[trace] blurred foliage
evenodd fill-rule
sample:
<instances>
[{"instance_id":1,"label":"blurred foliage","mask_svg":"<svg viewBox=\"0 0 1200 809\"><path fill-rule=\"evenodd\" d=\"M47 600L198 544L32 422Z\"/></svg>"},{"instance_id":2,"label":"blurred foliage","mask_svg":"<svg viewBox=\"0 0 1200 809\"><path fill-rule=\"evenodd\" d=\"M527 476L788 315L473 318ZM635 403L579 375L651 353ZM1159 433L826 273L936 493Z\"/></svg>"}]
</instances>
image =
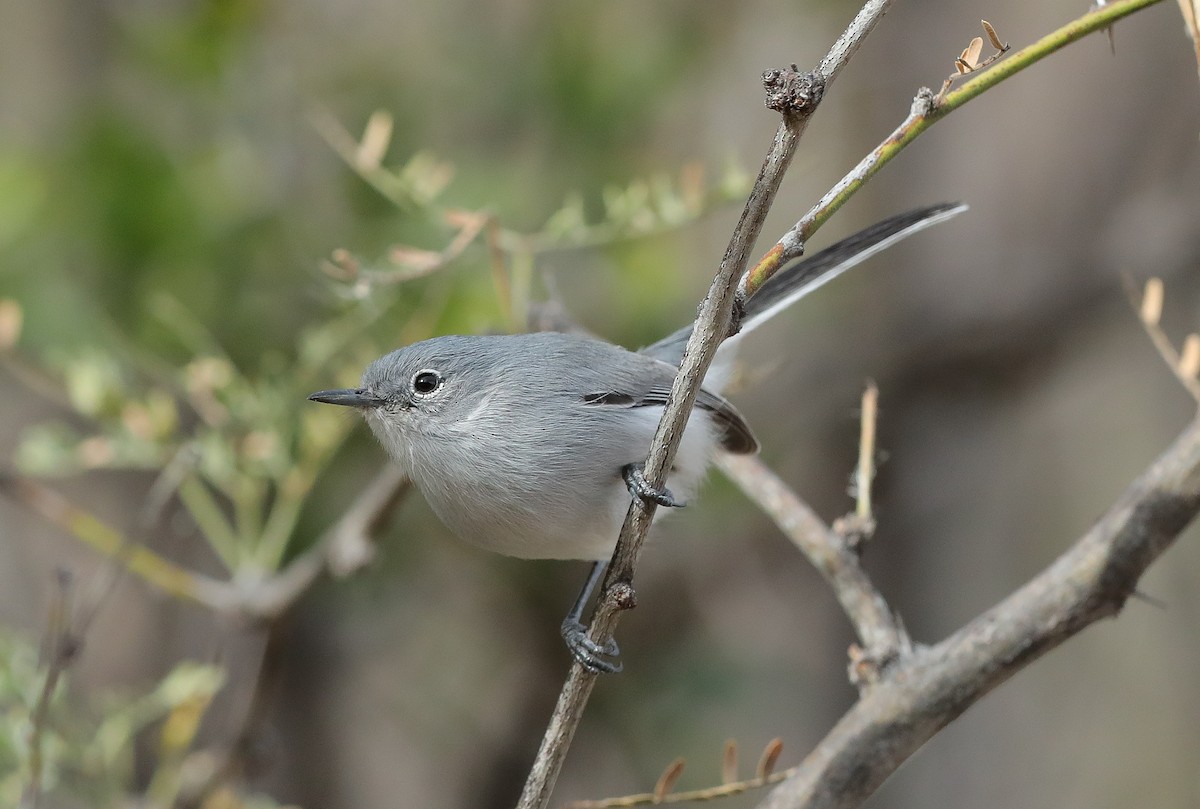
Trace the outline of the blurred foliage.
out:
<instances>
[{"instance_id":1,"label":"blurred foliage","mask_svg":"<svg viewBox=\"0 0 1200 809\"><path fill-rule=\"evenodd\" d=\"M714 189L706 188L702 174L692 168L677 182L661 176L604 192L604 220L589 223L578 195L571 195L537 233L520 233L498 226L492 216L437 206L450 168L421 154L393 172L363 154L373 140L369 129L366 139L342 153L362 176L402 205L460 228L451 245L441 252L401 246L391 248L391 271L340 250L326 268L335 291L323 316L293 323L296 353L274 350L246 369L185 303L163 291L147 300L148 314L169 337L174 354L186 358L177 366L138 347L97 343L58 355L54 387L61 390L72 410L98 429L85 436L62 424L44 424L30 429L15 458L20 469L30 475L68 474L93 469L164 469L173 458L188 456L190 468L179 487L183 501L213 549L232 573L274 571L285 558L301 509L323 467L354 423L335 410L308 405L304 394L335 379L351 387L357 370L387 347L369 336L368 325L401 302L408 287L399 285L448 266L477 238L486 238L497 291L514 329L524 325L535 255L542 251L602 243L660 232L695 220L716 203L742 192L743 175L729 172ZM407 333L413 339L433 332L444 308L434 305L408 321ZM351 141L347 133L334 133L334 141Z\"/></svg>"},{"instance_id":2,"label":"blurred foliage","mask_svg":"<svg viewBox=\"0 0 1200 809\"><path fill-rule=\"evenodd\" d=\"M69 678L63 677L51 698L41 732L40 767L43 793L52 797L56 792L68 793L96 808L122 805L134 773L135 743L140 734L157 725L159 729L153 779L158 799L168 801L172 783L177 791L179 771L203 714L223 682L223 674L216 668L185 661L176 665L150 692L138 695L111 694L86 700L70 692ZM0 805L17 807L31 776L31 728L45 680L45 666L38 663L38 650L14 635L0 632L0 771Z\"/></svg>"},{"instance_id":3,"label":"blurred foliage","mask_svg":"<svg viewBox=\"0 0 1200 809\"><path fill-rule=\"evenodd\" d=\"M670 249L651 237L694 223L715 207L743 195L750 179L736 166L647 173L635 144L663 88L682 80L720 23L714 15L654 11L670 21L652 34L574 1L527 22L542 28L537 52L501 55L486 25L461 28L478 41L477 65L450 65L422 95L372 73L349 54L324 54L325 73L306 77L303 47L291 54L294 72L284 76L272 62L287 55L287 11L252 0L214 0L194 4L98 6L86 11L81 100L64 106L51 136L5 138L0 151L0 362L60 414L25 429L13 462L25 476L57 476L140 469L167 483L233 582L278 571L317 531L301 522L319 478L357 421L304 399L314 389L354 384L364 364L388 349L439 332L523 329L546 254L566 249L603 249L630 268L634 286L654 289ZM180 788L192 738L222 675L214 669L182 663L148 694L68 706L67 681L60 682L43 738L45 785L96 806L117 805L133 788L133 741L151 725L163 724L145 799L169 806ZM31 648L5 636L0 641L3 736L0 740L0 804L15 805L27 780L30 713L46 676ZM130 541L85 515L62 525L141 577L153 580L125 551ZM470 112L444 106L438 96L486 74L488 89ZM230 806L274 805L216 791L209 797ZM362 138L348 133L340 121L367 120ZM631 310L656 303L657 294L629 302ZM311 104L313 98L337 98L337 109ZM432 12L428 25L459 25ZM449 158L420 148L438 142ZM398 112L366 114L382 102ZM654 35L653 47L627 47Z\"/></svg>"}]
</instances>

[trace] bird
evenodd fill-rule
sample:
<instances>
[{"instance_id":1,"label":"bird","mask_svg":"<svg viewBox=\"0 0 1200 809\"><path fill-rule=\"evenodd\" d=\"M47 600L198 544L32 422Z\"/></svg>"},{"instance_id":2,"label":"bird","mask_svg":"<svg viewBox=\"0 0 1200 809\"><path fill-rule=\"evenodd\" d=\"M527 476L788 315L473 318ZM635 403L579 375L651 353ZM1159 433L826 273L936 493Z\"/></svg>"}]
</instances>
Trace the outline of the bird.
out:
<instances>
[{"instance_id":1,"label":"bird","mask_svg":"<svg viewBox=\"0 0 1200 809\"><path fill-rule=\"evenodd\" d=\"M664 488L650 487L640 472L693 328L691 324L636 352L591 336L553 332L499 335L449 335L423 340L390 352L368 365L357 388L322 390L309 395L309 400L358 409L389 456L405 472L446 527L468 543L514 557L587 560L593 563L586 583L561 628L571 654L591 671L616 672L621 668L615 643L596 645L581 620L584 607L611 556L632 495L678 508L694 495L716 453L755 454L761 445L742 414L722 394L741 338L802 297L895 242L961 213L967 206L947 203L899 214L848 237L813 256L785 266L741 304L741 330L721 344L702 385Z\"/></svg>"}]
</instances>

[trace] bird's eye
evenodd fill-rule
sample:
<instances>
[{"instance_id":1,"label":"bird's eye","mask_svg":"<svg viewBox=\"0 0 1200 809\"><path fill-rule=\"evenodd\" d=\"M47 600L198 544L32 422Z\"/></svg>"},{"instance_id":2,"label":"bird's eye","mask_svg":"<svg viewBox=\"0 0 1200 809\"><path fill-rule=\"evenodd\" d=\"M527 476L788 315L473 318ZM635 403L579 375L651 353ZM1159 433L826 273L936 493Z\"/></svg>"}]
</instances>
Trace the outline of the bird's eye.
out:
<instances>
[{"instance_id":1,"label":"bird's eye","mask_svg":"<svg viewBox=\"0 0 1200 809\"><path fill-rule=\"evenodd\" d=\"M417 372L412 379L412 387L415 393L419 395L426 396L431 395L440 389L444 380L440 373L434 370L427 369Z\"/></svg>"}]
</instances>

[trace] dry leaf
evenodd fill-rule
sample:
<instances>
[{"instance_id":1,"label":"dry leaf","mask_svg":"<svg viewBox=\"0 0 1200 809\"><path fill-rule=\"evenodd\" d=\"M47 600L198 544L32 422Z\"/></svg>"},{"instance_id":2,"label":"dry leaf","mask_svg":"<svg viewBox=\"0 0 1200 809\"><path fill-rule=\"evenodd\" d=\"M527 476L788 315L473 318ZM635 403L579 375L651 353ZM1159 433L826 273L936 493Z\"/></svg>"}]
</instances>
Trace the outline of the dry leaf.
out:
<instances>
[{"instance_id":1,"label":"dry leaf","mask_svg":"<svg viewBox=\"0 0 1200 809\"><path fill-rule=\"evenodd\" d=\"M757 775L760 779L764 779L770 776L774 770L783 749L783 741L779 738L775 738L766 745L760 758L757 769Z\"/></svg>"},{"instance_id":2,"label":"dry leaf","mask_svg":"<svg viewBox=\"0 0 1200 809\"><path fill-rule=\"evenodd\" d=\"M1178 371L1181 376L1187 378L1196 378L1200 370L1200 335L1193 333L1188 335L1184 342L1181 352Z\"/></svg>"},{"instance_id":3,"label":"dry leaf","mask_svg":"<svg viewBox=\"0 0 1200 809\"><path fill-rule=\"evenodd\" d=\"M357 148L354 159L355 167L360 170L370 170L379 168L390 141L393 129L393 120L390 114L384 111L375 111L369 118L364 131L363 137Z\"/></svg>"},{"instance_id":4,"label":"dry leaf","mask_svg":"<svg viewBox=\"0 0 1200 809\"><path fill-rule=\"evenodd\" d=\"M979 58L982 52L983 40L979 37L975 37L971 41L967 48L961 54L958 62L966 65L970 69L966 71L961 72L968 72L977 68L979 64Z\"/></svg>"},{"instance_id":5,"label":"dry leaf","mask_svg":"<svg viewBox=\"0 0 1200 809\"><path fill-rule=\"evenodd\" d=\"M1164 293L1162 280L1154 276L1146 282L1145 290L1140 312L1141 321L1148 325L1157 325L1161 317Z\"/></svg>"},{"instance_id":6,"label":"dry leaf","mask_svg":"<svg viewBox=\"0 0 1200 809\"><path fill-rule=\"evenodd\" d=\"M724 745L722 760L722 784L729 784L738 780L738 753L737 742L733 739L727 739Z\"/></svg>"},{"instance_id":7,"label":"dry leaf","mask_svg":"<svg viewBox=\"0 0 1200 809\"><path fill-rule=\"evenodd\" d=\"M686 762L684 758L680 757L671 762L663 772L655 786L653 792L654 802L661 802L670 792L681 775L685 767Z\"/></svg>"},{"instance_id":8,"label":"dry leaf","mask_svg":"<svg viewBox=\"0 0 1200 809\"><path fill-rule=\"evenodd\" d=\"M988 36L990 42L997 51L1003 51L1008 48L1000 39L993 26L986 20L981 20L981 24Z\"/></svg>"}]
</instances>

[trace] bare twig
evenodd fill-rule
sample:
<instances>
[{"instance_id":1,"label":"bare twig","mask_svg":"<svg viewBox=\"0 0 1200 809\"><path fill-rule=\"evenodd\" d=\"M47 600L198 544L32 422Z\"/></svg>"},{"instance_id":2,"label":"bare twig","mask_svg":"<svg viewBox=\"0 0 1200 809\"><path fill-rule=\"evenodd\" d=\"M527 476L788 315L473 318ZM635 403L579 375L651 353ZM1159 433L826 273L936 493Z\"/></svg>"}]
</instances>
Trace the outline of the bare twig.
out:
<instances>
[{"instance_id":1,"label":"bare twig","mask_svg":"<svg viewBox=\"0 0 1200 809\"><path fill-rule=\"evenodd\" d=\"M40 802L45 767L43 737L48 720L50 705L61 678L79 651L79 641L71 627L71 598L73 581L70 572L60 568L57 574L57 588L52 598L47 627L46 639L42 657L46 670L38 696L32 711L27 737L29 749L29 768L28 779L22 791L21 809L37 809Z\"/></svg>"},{"instance_id":2,"label":"bare twig","mask_svg":"<svg viewBox=\"0 0 1200 809\"><path fill-rule=\"evenodd\" d=\"M871 493L875 472L876 432L878 409L878 386L872 381L867 385L862 398L862 406L860 440L860 453L855 479L856 515L863 520L873 520L873 513Z\"/></svg>"},{"instance_id":3,"label":"bare twig","mask_svg":"<svg viewBox=\"0 0 1200 809\"><path fill-rule=\"evenodd\" d=\"M1161 278L1149 278L1139 301L1131 279L1126 278L1126 286L1131 302L1138 311L1139 319L1156 350L1187 392L1200 404L1200 381L1197 377L1197 363L1200 358L1200 337L1192 333L1185 339L1182 350L1177 350L1160 324L1164 293Z\"/></svg>"},{"instance_id":4,"label":"bare twig","mask_svg":"<svg viewBox=\"0 0 1200 809\"><path fill-rule=\"evenodd\" d=\"M973 77L938 100L929 88L921 88L915 96L908 115L900 125L808 211L746 274L741 283L743 295L750 296L781 268L802 255L804 242L855 193L888 162L932 125L993 86L1088 34L1103 30L1118 20L1162 0L1115 0L1102 8L1095 8L985 71L972 73Z\"/></svg>"},{"instance_id":5,"label":"bare twig","mask_svg":"<svg viewBox=\"0 0 1200 809\"><path fill-rule=\"evenodd\" d=\"M763 76L768 92L768 105L779 110L783 118L713 282L701 306L643 470L650 486L661 487L672 462L697 393L718 346L730 331L737 281L741 277L764 220L806 125L827 87L889 7L891 0L869 0L815 72L801 75L795 71L770 71ZM519 802L520 809L539 809L546 806L597 675L575 662L568 675ZM637 604L631 583L636 562L656 506L636 498L632 502L620 534L597 609L592 617L590 637L602 646L612 637L620 612Z\"/></svg>"},{"instance_id":6,"label":"bare twig","mask_svg":"<svg viewBox=\"0 0 1200 809\"><path fill-rule=\"evenodd\" d=\"M313 547L293 560L280 572L251 583L244 583L235 608L239 616L265 621L277 619L308 589L324 570L328 569L334 576L345 577L367 565L374 557L375 550L372 538L409 490L408 480L400 468L390 463L385 465L371 482L363 489L337 522L326 531Z\"/></svg>"},{"instance_id":7,"label":"bare twig","mask_svg":"<svg viewBox=\"0 0 1200 809\"><path fill-rule=\"evenodd\" d=\"M834 531L842 536L851 550L857 551L862 543L873 535L876 526L872 504L872 487L875 475L876 443L876 434L878 410L878 389L874 381L869 381L862 396L860 424L859 459L854 473L851 493L856 502L855 511L834 522Z\"/></svg>"},{"instance_id":8,"label":"bare twig","mask_svg":"<svg viewBox=\"0 0 1200 809\"><path fill-rule=\"evenodd\" d=\"M648 805L664 805L715 800L745 793L752 790L779 783L785 780L797 771L799 767L794 767L768 775L725 783L718 786L669 793L661 795L656 792L638 793L614 798L575 801L566 805L563 809L624 809L628 807Z\"/></svg>"},{"instance_id":9,"label":"bare twig","mask_svg":"<svg viewBox=\"0 0 1200 809\"><path fill-rule=\"evenodd\" d=\"M326 568L339 577L348 575L370 562L373 557L371 538L407 491L406 481L397 467L386 465L341 517L310 550L294 559L282 571L258 578L242 578L230 583L185 568L130 538L69 501L59 493L33 479L0 472L0 491L107 557L128 572L176 598L198 603L218 614L242 621L269 621L281 615L299 598ZM142 530L148 530L160 507L152 504L163 494L156 483L142 521ZM167 469L159 481L173 480ZM112 583L112 574L102 581Z\"/></svg>"},{"instance_id":10,"label":"bare twig","mask_svg":"<svg viewBox=\"0 0 1200 809\"><path fill-rule=\"evenodd\" d=\"M656 797L651 793L574 805L580 807L612 807L706 799L742 791L782 778L784 782L761 806L768 809L859 806L898 766L935 733L1011 675L1095 621L1118 613L1151 562L1167 549L1200 510L1200 422L1193 422L1164 454L1139 477L1094 528L1046 570L1014 594L936 646L904 651L802 764L769 778ZM751 492L768 489L760 504L809 553L836 550L839 536L825 526L754 458L727 456L720 464ZM863 615L862 606L843 602L849 616ZM830 579L840 599L847 588ZM858 559L851 554L846 570L856 570ZM752 476L743 476L742 466L754 467ZM782 493L786 507L772 501ZM860 636L866 641L866 631L856 623ZM813 562L824 574L823 561Z\"/></svg>"},{"instance_id":11,"label":"bare twig","mask_svg":"<svg viewBox=\"0 0 1200 809\"><path fill-rule=\"evenodd\" d=\"M1172 544L1200 510L1200 422L1194 421L1130 487L1085 536L1025 586L936 646L919 649L896 664L882 681L867 691L800 766L798 772L774 790L762 805L766 809L858 807L893 771L935 733L1016 672L1100 618L1117 615L1149 565Z\"/></svg>"},{"instance_id":12,"label":"bare twig","mask_svg":"<svg viewBox=\"0 0 1200 809\"><path fill-rule=\"evenodd\" d=\"M796 767L775 773L774 767L783 748L782 739L774 738L763 749L754 778L738 780L736 770L737 744L731 739L726 741L723 751L721 785L679 792L671 791L678 777L682 772L686 761L682 758L675 759L664 771L652 792L613 797L596 800L582 800L569 803L563 809L621 809L632 806L671 804L714 800L743 793L782 781L795 772Z\"/></svg>"},{"instance_id":13,"label":"bare twig","mask_svg":"<svg viewBox=\"0 0 1200 809\"><path fill-rule=\"evenodd\" d=\"M864 684L877 681L879 671L911 649L911 643L902 625L863 570L859 557L843 536L829 527L772 472L758 457L745 455L721 455L717 461L718 467L754 501L798 547L832 587L866 651L866 655L855 660L851 675L855 682Z\"/></svg>"}]
</instances>

